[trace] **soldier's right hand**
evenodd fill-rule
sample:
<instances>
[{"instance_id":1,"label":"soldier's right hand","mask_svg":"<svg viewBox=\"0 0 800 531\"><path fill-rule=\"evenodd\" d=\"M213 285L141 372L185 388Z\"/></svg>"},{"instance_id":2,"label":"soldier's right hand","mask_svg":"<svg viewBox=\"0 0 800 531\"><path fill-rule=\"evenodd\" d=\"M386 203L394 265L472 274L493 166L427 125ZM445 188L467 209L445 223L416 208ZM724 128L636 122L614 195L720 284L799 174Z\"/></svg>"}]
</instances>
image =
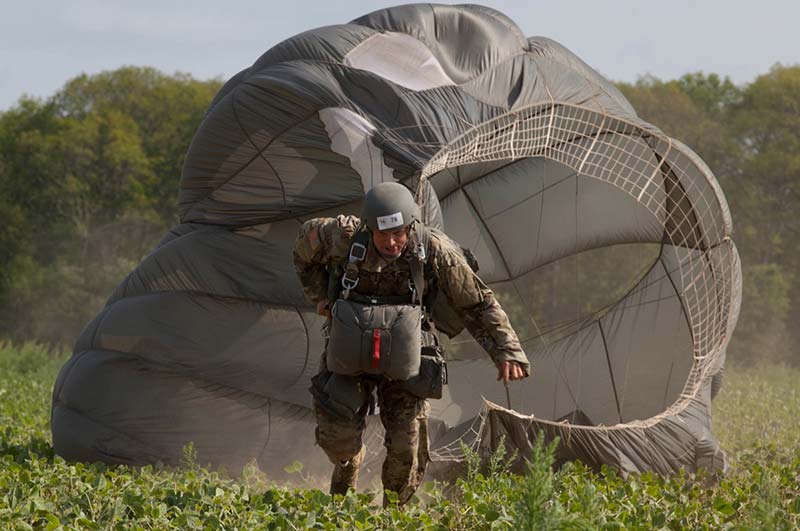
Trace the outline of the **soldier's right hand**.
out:
<instances>
[{"instance_id":1,"label":"soldier's right hand","mask_svg":"<svg viewBox=\"0 0 800 531\"><path fill-rule=\"evenodd\" d=\"M519 380L523 379L529 376L529 375L522 365L511 361L503 361L498 366L498 376L497 381L502 380L506 385L510 381Z\"/></svg>"},{"instance_id":2,"label":"soldier's right hand","mask_svg":"<svg viewBox=\"0 0 800 531\"><path fill-rule=\"evenodd\" d=\"M318 314L324 316L328 318L332 318L331 311L329 301L324 300L317 303L316 310Z\"/></svg>"}]
</instances>

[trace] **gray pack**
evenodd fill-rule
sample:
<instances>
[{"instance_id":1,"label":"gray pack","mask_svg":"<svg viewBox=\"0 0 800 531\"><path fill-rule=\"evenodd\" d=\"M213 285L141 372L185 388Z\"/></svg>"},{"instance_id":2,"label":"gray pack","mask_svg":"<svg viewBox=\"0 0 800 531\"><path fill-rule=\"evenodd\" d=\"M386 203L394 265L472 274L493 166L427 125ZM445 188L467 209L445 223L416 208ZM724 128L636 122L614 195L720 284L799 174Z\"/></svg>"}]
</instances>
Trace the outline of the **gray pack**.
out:
<instances>
[{"instance_id":1,"label":"gray pack","mask_svg":"<svg viewBox=\"0 0 800 531\"><path fill-rule=\"evenodd\" d=\"M371 388L359 378L352 376L341 375L333 373L328 370L323 370L312 378L312 384L309 389L312 395L316 398L317 402L325 411L334 416L345 419L353 419L361 412L366 410L370 402Z\"/></svg>"},{"instance_id":2,"label":"gray pack","mask_svg":"<svg viewBox=\"0 0 800 531\"><path fill-rule=\"evenodd\" d=\"M407 380L403 385L406 390L419 398L428 399L442 399L444 388L448 384L447 368L447 364L444 358L444 349L440 346L426 346L422 348L420 369L419 374Z\"/></svg>"},{"instance_id":3,"label":"gray pack","mask_svg":"<svg viewBox=\"0 0 800 531\"><path fill-rule=\"evenodd\" d=\"M422 312L419 305L404 304L398 305L380 305L362 304L354 301L339 299L333 306L329 340L326 352L328 369L335 373L346 375L373 374L385 376L393 380L406 380L419 374L420 365Z\"/></svg>"}]
</instances>

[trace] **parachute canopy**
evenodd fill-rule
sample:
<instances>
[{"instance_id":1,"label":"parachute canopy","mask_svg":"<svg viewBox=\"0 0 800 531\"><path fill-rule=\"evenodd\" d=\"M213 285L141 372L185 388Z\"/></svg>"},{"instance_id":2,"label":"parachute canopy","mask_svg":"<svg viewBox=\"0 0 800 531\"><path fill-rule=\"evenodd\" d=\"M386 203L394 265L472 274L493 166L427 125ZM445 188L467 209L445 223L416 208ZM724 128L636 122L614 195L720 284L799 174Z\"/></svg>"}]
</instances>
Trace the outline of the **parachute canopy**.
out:
<instances>
[{"instance_id":1,"label":"parachute canopy","mask_svg":"<svg viewBox=\"0 0 800 531\"><path fill-rule=\"evenodd\" d=\"M720 381L726 347L738 314L741 284L728 207L713 174L689 148L638 118L619 90L564 47L545 37L528 38L504 15L486 7L419 4L380 10L348 23L308 31L280 43L226 83L212 103L188 151L179 191L180 222L117 288L102 311L85 329L55 385L52 422L55 451L67 459L122 463L179 462L183 447L192 441L200 462L238 470L251 460L275 475L294 460L328 467L322 451L314 447L309 384L322 351L321 320L304 296L292 266L291 248L301 223L311 217L358 212L364 193L379 181L401 182L418 195L424 219L476 253L481 273L509 314L534 368L531 378L511 385L510 400L483 350L466 334L450 339L450 384L444 399L432 402L432 454L442 467L460 458L459 441L490 450L502 437L524 455L538 434L561 438L558 457L614 466L624 471L723 468L724 456L710 430L711 385ZM368 445L373 463L380 458L381 427L371 418Z\"/></svg>"}]
</instances>

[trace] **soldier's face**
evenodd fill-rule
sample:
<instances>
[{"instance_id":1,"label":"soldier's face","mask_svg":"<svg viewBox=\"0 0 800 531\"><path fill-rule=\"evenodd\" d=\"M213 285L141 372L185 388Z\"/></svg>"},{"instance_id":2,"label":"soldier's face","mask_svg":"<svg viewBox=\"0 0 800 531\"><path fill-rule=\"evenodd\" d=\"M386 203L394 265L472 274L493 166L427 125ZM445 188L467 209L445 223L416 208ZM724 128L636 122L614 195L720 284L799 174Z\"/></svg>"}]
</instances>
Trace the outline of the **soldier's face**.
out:
<instances>
[{"instance_id":1,"label":"soldier's face","mask_svg":"<svg viewBox=\"0 0 800 531\"><path fill-rule=\"evenodd\" d=\"M386 259L396 259L401 255L408 241L409 227L402 227L397 229L380 231L376 230L372 230L372 238L373 244L378 252Z\"/></svg>"}]
</instances>

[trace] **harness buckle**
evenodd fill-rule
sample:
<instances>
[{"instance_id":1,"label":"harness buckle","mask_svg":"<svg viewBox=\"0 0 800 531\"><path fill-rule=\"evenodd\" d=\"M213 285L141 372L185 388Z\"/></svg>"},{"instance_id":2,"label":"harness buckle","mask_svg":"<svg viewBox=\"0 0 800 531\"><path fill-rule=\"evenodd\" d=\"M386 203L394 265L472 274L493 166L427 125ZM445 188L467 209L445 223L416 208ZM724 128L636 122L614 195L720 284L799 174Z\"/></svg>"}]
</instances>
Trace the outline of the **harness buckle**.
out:
<instances>
[{"instance_id":1,"label":"harness buckle","mask_svg":"<svg viewBox=\"0 0 800 531\"><path fill-rule=\"evenodd\" d=\"M420 242L417 248L417 253L420 261L425 262L426 258L427 259L425 246Z\"/></svg>"},{"instance_id":2,"label":"harness buckle","mask_svg":"<svg viewBox=\"0 0 800 531\"><path fill-rule=\"evenodd\" d=\"M361 261L365 260L367 252L366 246L357 242L355 242L351 245L349 257L348 261L352 263L357 261ZM355 253L358 252L358 254Z\"/></svg>"},{"instance_id":3,"label":"harness buckle","mask_svg":"<svg viewBox=\"0 0 800 531\"><path fill-rule=\"evenodd\" d=\"M348 291L355 288L359 282L359 277L353 278L348 277L348 273L346 270L342 277L341 283L343 288Z\"/></svg>"}]
</instances>

